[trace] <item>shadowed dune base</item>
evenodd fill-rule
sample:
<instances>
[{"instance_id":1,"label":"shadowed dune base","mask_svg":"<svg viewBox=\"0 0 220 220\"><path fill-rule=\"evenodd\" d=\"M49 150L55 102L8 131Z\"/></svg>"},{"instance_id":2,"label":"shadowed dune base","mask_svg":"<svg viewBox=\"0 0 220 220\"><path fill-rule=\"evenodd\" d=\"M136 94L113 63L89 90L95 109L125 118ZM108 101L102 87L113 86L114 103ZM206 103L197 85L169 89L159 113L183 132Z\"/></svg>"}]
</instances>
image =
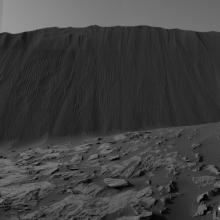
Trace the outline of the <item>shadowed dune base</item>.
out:
<instances>
[{"instance_id":1,"label":"shadowed dune base","mask_svg":"<svg viewBox=\"0 0 220 220\"><path fill-rule=\"evenodd\" d=\"M220 120L220 34L214 32L204 33L176 30L168 30L143 26L133 27L111 27L105 28L93 26L86 28L68 28L62 29L52 28L14 35L4 33L0 34L0 140L38 138L43 135L58 136L73 135L83 133L106 133L116 131L122 131L178 125L188 125L211 122Z\"/></svg>"}]
</instances>

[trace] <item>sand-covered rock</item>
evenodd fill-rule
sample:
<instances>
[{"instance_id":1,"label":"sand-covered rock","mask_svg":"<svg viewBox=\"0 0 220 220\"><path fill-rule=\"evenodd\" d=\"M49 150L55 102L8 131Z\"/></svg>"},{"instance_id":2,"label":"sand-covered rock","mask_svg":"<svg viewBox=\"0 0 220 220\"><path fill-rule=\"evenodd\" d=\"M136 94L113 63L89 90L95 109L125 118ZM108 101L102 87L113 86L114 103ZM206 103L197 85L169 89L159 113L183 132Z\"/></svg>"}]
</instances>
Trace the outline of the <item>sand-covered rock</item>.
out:
<instances>
[{"instance_id":1,"label":"sand-covered rock","mask_svg":"<svg viewBox=\"0 0 220 220\"><path fill-rule=\"evenodd\" d=\"M5 186L12 184L20 183L20 182L24 181L27 177L27 172L26 167L22 166L17 166L12 160L8 159L0 159L0 187Z\"/></svg>"},{"instance_id":2,"label":"sand-covered rock","mask_svg":"<svg viewBox=\"0 0 220 220\"><path fill-rule=\"evenodd\" d=\"M208 208L206 204L204 202L202 205L201 203L198 207L196 212L194 216L201 216L205 215L208 210Z\"/></svg>"},{"instance_id":3,"label":"sand-covered rock","mask_svg":"<svg viewBox=\"0 0 220 220\"><path fill-rule=\"evenodd\" d=\"M14 185L0 188L0 194L1 202L0 207L4 209L17 209L21 207L28 206L36 206L36 205L39 201L41 199L46 197L48 193L52 192L53 191L55 186L49 182L44 181L42 182L29 183L18 185Z\"/></svg>"},{"instance_id":4,"label":"sand-covered rock","mask_svg":"<svg viewBox=\"0 0 220 220\"><path fill-rule=\"evenodd\" d=\"M114 188L118 188L125 187L129 185L129 182L123 179L105 178L104 181L105 184L110 187Z\"/></svg>"},{"instance_id":5,"label":"sand-covered rock","mask_svg":"<svg viewBox=\"0 0 220 220\"><path fill-rule=\"evenodd\" d=\"M196 184L200 186L204 186L211 185L215 182L216 178L215 176L210 176L204 175L206 176L198 176L192 177L192 181Z\"/></svg>"},{"instance_id":6,"label":"sand-covered rock","mask_svg":"<svg viewBox=\"0 0 220 220\"><path fill-rule=\"evenodd\" d=\"M220 171L218 167L212 164L205 166L205 169L211 173L211 174L218 175L220 174Z\"/></svg>"},{"instance_id":7,"label":"sand-covered rock","mask_svg":"<svg viewBox=\"0 0 220 220\"><path fill-rule=\"evenodd\" d=\"M200 203L208 199L208 193L206 192L207 193L203 193L198 196L196 200L198 204L199 203Z\"/></svg>"}]
</instances>

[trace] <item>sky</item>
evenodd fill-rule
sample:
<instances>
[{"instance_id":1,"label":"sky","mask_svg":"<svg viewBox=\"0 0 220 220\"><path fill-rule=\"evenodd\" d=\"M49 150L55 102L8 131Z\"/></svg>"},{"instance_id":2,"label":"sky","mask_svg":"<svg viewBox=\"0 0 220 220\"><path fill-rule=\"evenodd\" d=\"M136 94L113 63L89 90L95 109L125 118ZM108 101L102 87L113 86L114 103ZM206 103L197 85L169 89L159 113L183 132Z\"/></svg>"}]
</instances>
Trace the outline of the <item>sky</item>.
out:
<instances>
[{"instance_id":1,"label":"sky","mask_svg":"<svg viewBox=\"0 0 220 220\"><path fill-rule=\"evenodd\" d=\"M0 32L2 28L2 20L3 16L2 18L3 12L3 0L0 0Z\"/></svg>"},{"instance_id":2,"label":"sky","mask_svg":"<svg viewBox=\"0 0 220 220\"><path fill-rule=\"evenodd\" d=\"M167 28L176 28L200 31L220 31L220 0L0 0L0 32L7 32L16 33L41 28L54 26L63 27L73 26L74 27L84 27L90 25L110 26L121 25L131 26L138 25L144 25L157 26ZM3 2L3 6L2 8L1 2Z\"/></svg>"}]
</instances>

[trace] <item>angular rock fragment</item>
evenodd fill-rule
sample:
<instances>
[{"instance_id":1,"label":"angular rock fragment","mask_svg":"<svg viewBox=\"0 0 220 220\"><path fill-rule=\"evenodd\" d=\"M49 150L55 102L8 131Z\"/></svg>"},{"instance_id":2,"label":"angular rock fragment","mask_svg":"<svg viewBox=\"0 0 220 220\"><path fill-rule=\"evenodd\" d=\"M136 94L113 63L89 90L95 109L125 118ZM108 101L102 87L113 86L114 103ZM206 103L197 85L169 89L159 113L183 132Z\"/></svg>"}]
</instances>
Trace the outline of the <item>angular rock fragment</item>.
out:
<instances>
[{"instance_id":1,"label":"angular rock fragment","mask_svg":"<svg viewBox=\"0 0 220 220\"><path fill-rule=\"evenodd\" d=\"M214 176L209 176L205 175L207 176L200 176L192 177L192 181L196 184L200 186L204 186L202 187L213 184L216 179L216 177Z\"/></svg>"},{"instance_id":2,"label":"angular rock fragment","mask_svg":"<svg viewBox=\"0 0 220 220\"><path fill-rule=\"evenodd\" d=\"M137 190L136 196L137 200L142 198L143 197L148 197L152 195L153 193L153 191L151 187L149 186L147 187L146 187L138 191Z\"/></svg>"},{"instance_id":3,"label":"angular rock fragment","mask_svg":"<svg viewBox=\"0 0 220 220\"><path fill-rule=\"evenodd\" d=\"M145 211L147 210L143 211L139 216L139 219L142 220L148 220L152 219L153 215L153 212L149 211Z\"/></svg>"},{"instance_id":4,"label":"angular rock fragment","mask_svg":"<svg viewBox=\"0 0 220 220\"><path fill-rule=\"evenodd\" d=\"M156 204L157 200L155 198L151 197L145 197L141 199L142 204L143 204L146 209L150 209Z\"/></svg>"},{"instance_id":5,"label":"angular rock fragment","mask_svg":"<svg viewBox=\"0 0 220 220\"><path fill-rule=\"evenodd\" d=\"M215 210L213 212L213 220L220 220L220 211L218 206L216 209L215 207Z\"/></svg>"},{"instance_id":6,"label":"angular rock fragment","mask_svg":"<svg viewBox=\"0 0 220 220\"><path fill-rule=\"evenodd\" d=\"M74 148L74 151L80 153L87 153L91 147L89 144L81 144L83 145L79 145Z\"/></svg>"},{"instance_id":7,"label":"angular rock fragment","mask_svg":"<svg viewBox=\"0 0 220 220\"><path fill-rule=\"evenodd\" d=\"M192 149L194 149L194 150L200 147L201 147L201 143L196 143L192 144Z\"/></svg>"},{"instance_id":8,"label":"angular rock fragment","mask_svg":"<svg viewBox=\"0 0 220 220\"><path fill-rule=\"evenodd\" d=\"M204 204L200 204L198 207L196 212L194 216L202 216L206 214L208 210L208 209L207 205L203 203Z\"/></svg>"},{"instance_id":9,"label":"angular rock fragment","mask_svg":"<svg viewBox=\"0 0 220 220\"><path fill-rule=\"evenodd\" d=\"M82 183L78 185L74 188L74 192L79 192L86 195L95 196L101 191L103 190L103 187L102 187L98 185L93 183L87 184Z\"/></svg>"},{"instance_id":10,"label":"angular rock fragment","mask_svg":"<svg viewBox=\"0 0 220 220\"><path fill-rule=\"evenodd\" d=\"M122 176L121 174L125 168L125 167L120 164L116 163L109 163L111 164L106 164L101 166L101 173L102 175L106 174L110 174L112 178L113 177Z\"/></svg>"},{"instance_id":11,"label":"angular rock fragment","mask_svg":"<svg viewBox=\"0 0 220 220\"><path fill-rule=\"evenodd\" d=\"M206 192L207 193L203 193L198 196L196 200L198 204L199 203L200 203L208 199L208 193Z\"/></svg>"},{"instance_id":12,"label":"angular rock fragment","mask_svg":"<svg viewBox=\"0 0 220 220\"><path fill-rule=\"evenodd\" d=\"M84 200L84 197L77 195L71 195L51 205L43 207L40 209L36 211L26 214L22 216L22 220L28 220L32 219L43 220L49 219L53 220L58 219L70 219L74 216L76 216L79 210L82 209L84 203L83 198Z\"/></svg>"},{"instance_id":13,"label":"angular rock fragment","mask_svg":"<svg viewBox=\"0 0 220 220\"><path fill-rule=\"evenodd\" d=\"M121 141L125 139L126 137L126 135L124 134L121 134L113 136L113 139L116 141Z\"/></svg>"},{"instance_id":14,"label":"angular rock fragment","mask_svg":"<svg viewBox=\"0 0 220 220\"><path fill-rule=\"evenodd\" d=\"M111 175L111 177L120 177L127 178L131 177L134 173L137 167L140 165L141 161L141 157L137 156L133 156L133 157L127 159L120 163L114 163L112 162L108 164L103 165L101 168L101 172L102 174L106 174L107 173Z\"/></svg>"},{"instance_id":15,"label":"angular rock fragment","mask_svg":"<svg viewBox=\"0 0 220 220\"><path fill-rule=\"evenodd\" d=\"M83 160L83 156L81 154L77 154L74 156L73 157L70 161L72 164L78 164Z\"/></svg>"},{"instance_id":16,"label":"angular rock fragment","mask_svg":"<svg viewBox=\"0 0 220 220\"><path fill-rule=\"evenodd\" d=\"M217 189L220 189L220 181L216 181L218 182L214 183L213 187Z\"/></svg>"},{"instance_id":17,"label":"angular rock fragment","mask_svg":"<svg viewBox=\"0 0 220 220\"><path fill-rule=\"evenodd\" d=\"M151 185L151 180L147 180L145 181L146 185L149 185L147 186Z\"/></svg>"},{"instance_id":18,"label":"angular rock fragment","mask_svg":"<svg viewBox=\"0 0 220 220\"><path fill-rule=\"evenodd\" d=\"M196 152L195 157L197 161L198 162L202 162L203 161L203 157L198 153L197 154Z\"/></svg>"},{"instance_id":19,"label":"angular rock fragment","mask_svg":"<svg viewBox=\"0 0 220 220\"><path fill-rule=\"evenodd\" d=\"M133 173L132 177L141 177L145 175L146 174L146 170L143 168L138 169L135 173Z\"/></svg>"},{"instance_id":20,"label":"angular rock fragment","mask_svg":"<svg viewBox=\"0 0 220 220\"><path fill-rule=\"evenodd\" d=\"M126 160L121 163L125 168L122 173L121 175L126 178L127 178L131 177L136 169L141 163L142 160L141 157L138 156L134 156Z\"/></svg>"},{"instance_id":21,"label":"angular rock fragment","mask_svg":"<svg viewBox=\"0 0 220 220\"><path fill-rule=\"evenodd\" d=\"M30 150L23 152L19 154L19 155L22 160L28 161L34 158L36 157L34 156L36 156L34 151L33 150Z\"/></svg>"},{"instance_id":22,"label":"angular rock fragment","mask_svg":"<svg viewBox=\"0 0 220 220\"><path fill-rule=\"evenodd\" d=\"M101 151L99 152L101 156L102 154L103 156L109 154L113 152L113 150L110 144L102 144L101 147L100 145L98 149Z\"/></svg>"},{"instance_id":23,"label":"angular rock fragment","mask_svg":"<svg viewBox=\"0 0 220 220\"><path fill-rule=\"evenodd\" d=\"M205 166L205 170L206 170L213 174L218 175L220 174L219 168L216 166L212 164Z\"/></svg>"},{"instance_id":24,"label":"angular rock fragment","mask_svg":"<svg viewBox=\"0 0 220 220\"><path fill-rule=\"evenodd\" d=\"M122 216L124 217L120 217L115 220L140 220L140 217L138 216Z\"/></svg>"},{"instance_id":25,"label":"angular rock fragment","mask_svg":"<svg viewBox=\"0 0 220 220\"><path fill-rule=\"evenodd\" d=\"M178 191L177 184L176 182L172 181L171 181L165 186L167 187L165 187L167 192L170 193L174 193Z\"/></svg>"},{"instance_id":26,"label":"angular rock fragment","mask_svg":"<svg viewBox=\"0 0 220 220\"><path fill-rule=\"evenodd\" d=\"M218 182L214 183L213 187L210 191L209 189L209 195L212 196L216 196L220 194L220 181L216 181Z\"/></svg>"},{"instance_id":27,"label":"angular rock fragment","mask_svg":"<svg viewBox=\"0 0 220 220\"><path fill-rule=\"evenodd\" d=\"M117 154L117 155L110 156L108 159L111 161L112 161L120 159L120 155Z\"/></svg>"},{"instance_id":28,"label":"angular rock fragment","mask_svg":"<svg viewBox=\"0 0 220 220\"><path fill-rule=\"evenodd\" d=\"M61 165L57 162L48 162L44 164L41 164L43 165L33 167L33 171L37 172L35 173L40 173L40 174L45 176L49 176L53 174L59 170L59 165Z\"/></svg>"},{"instance_id":29,"label":"angular rock fragment","mask_svg":"<svg viewBox=\"0 0 220 220\"><path fill-rule=\"evenodd\" d=\"M152 216L152 213L149 213L149 212L154 205L155 205L156 201L156 199L152 197L148 197L141 199L139 202L131 204L131 207L134 213L138 216L144 215L144 213L148 213L149 215L148 217Z\"/></svg>"},{"instance_id":30,"label":"angular rock fragment","mask_svg":"<svg viewBox=\"0 0 220 220\"><path fill-rule=\"evenodd\" d=\"M108 186L112 188L119 188L126 187L130 185L128 181L124 179L107 178L106 178L104 179L104 183Z\"/></svg>"},{"instance_id":31,"label":"angular rock fragment","mask_svg":"<svg viewBox=\"0 0 220 220\"><path fill-rule=\"evenodd\" d=\"M27 172L24 167L16 166L16 164L12 161L8 159L0 159L0 187L9 185L10 184L15 184L19 183L23 181L27 178Z\"/></svg>"},{"instance_id":32,"label":"angular rock fragment","mask_svg":"<svg viewBox=\"0 0 220 220\"><path fill-rule=\"evenodd\" d=\"M51 154L47 154L42 157L42 160L50 160L59 158L60 154L61 153L49 153Z\"/></svg>"},{"instance_id":33,"label":"angular rock fragment","mask_svg":"<svg viewBox=\"0 0 220 220\"><path fill-rule=\"evenodd\" d=\"M89 156L88 160L94 160L99 158L99 155L97 154L93 154Z\"/></svg>"},{"instance_id":34,"label":"angular rock fragment","mask_svg":"<svg viewBox=\"0 0 220 220\"><path fill-rule=\"evenodd\" d=\"M169 204L172 200L172 198L171 194L169 194L160 198L160 202L164 205L165 205Z\"/></svg>"},{"instance_id":35,"label":"angular rock fragment","mask_svg":"<svg viewBox=\"0 0 220 220\"><path fill-rule=\"evenodd\" d=\"M99 201L98 206L98 210L99 214L101 209L102 211L102 207L100 210L101 205L102 206L104 207L103 212L104 215L114 213L118 211L122 210L129 205L132 200L135 193L133 190L127 190L127 191L119 193L111 197L106 197L100 200L97 201Z\"/></svg>"},{"instance_id":36,"label":"angular rock fragment","mask_svg":"<svg viewBox=\"0 0 220 220\"><path fill-rule=\"evenodd\" d=\"M12 207L16 207L27 204L28 205L33 205L32 203L34 202L34 204L40 199L44 198L47 194L53 190L55 186L52 184L48 182L44 181L45 182L27 183L20 185L14 185L0 188L1 198L2 199L3 199L2 203L4 204L5 201L10 201Z\"/></svg>"},{"instance_id":37,"label":"angular rock fragment","mask_svg":"<svg viewBox=\"0 0 220 220\"><path fill-rule=\"evenodd\" d=\"M165 214L169 213L169 209L166 207L165 207L160 210L160 214Z\"/></svg>"}]
</instances>

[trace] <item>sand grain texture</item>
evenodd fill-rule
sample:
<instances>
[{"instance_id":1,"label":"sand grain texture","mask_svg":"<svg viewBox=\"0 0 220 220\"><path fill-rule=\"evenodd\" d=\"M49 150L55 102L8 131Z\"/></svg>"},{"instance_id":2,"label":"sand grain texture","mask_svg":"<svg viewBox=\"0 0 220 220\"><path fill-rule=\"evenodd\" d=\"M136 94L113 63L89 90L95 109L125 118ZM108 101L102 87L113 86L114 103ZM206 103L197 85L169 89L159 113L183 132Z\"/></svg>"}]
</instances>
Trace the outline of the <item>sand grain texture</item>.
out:
<instances>
[{"instance_id":1,"label":"sand grain texture","mask_svg":"<svg viewBox=\"0 0 220 220\"><path fill-rule=\"evenodd\" d=\"M169 30L144 26L134 27L112 27L104 28L96 26L85 28L51 28L13 35L5 33L0 34L0 140L37 138L45 134L52 136L58 136L73 135L81 133L105 133L115 131L120 131L176 125L189 125L216 121L220 120L220 64L219 60L220 54L220 34L214 32L204 33L176 30Z\"/></svg>"}]
</instances>

